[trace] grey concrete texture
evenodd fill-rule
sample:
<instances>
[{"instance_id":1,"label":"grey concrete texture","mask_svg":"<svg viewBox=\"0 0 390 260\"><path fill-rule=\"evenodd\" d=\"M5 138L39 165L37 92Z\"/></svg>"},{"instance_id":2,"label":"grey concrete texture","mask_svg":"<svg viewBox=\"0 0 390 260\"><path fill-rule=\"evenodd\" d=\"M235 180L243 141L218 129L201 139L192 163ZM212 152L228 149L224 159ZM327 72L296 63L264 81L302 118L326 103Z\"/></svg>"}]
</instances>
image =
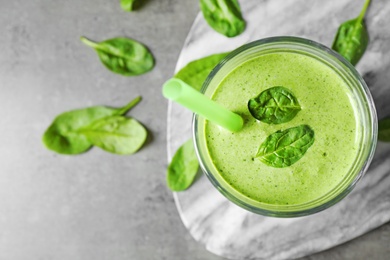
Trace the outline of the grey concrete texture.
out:
<instances>
[{"instance_id":1,"label":"grey concrete texture","mask_svg":"<svg viewBox=\"0 0 390 260\"><path fill-rule=\"evenodd\" d=\"M171 194L165 184L166 154L166 125L167 103L161 95L161 84L172 76L178 55L191 25L198 11L198 0L147 0L141 9L133 13L126 13L120 9L119 1L91 0L56 0L12 1L0 0L0 106L1 130L0 143L0 260L82 260L177 259L214 260L223 258L211 254L192 239L181 222ZM42 134L56 115L68 110L96 105L122 106L138 95L143 96L143 101L129 113L148 128L152 140L133 156L113 155L96 148L77 156L58 155L46 149L41 142ZM81 43L78 38L83 35L98 41L118 36L125 36L139 40L148 46L156 58L156 67L149 73L136 77L124 77L110 72L101 64L93 50ZM390 253L390 223L353 241L321 253L302 259L386 259Z\"/></svg>"}]
</instances>

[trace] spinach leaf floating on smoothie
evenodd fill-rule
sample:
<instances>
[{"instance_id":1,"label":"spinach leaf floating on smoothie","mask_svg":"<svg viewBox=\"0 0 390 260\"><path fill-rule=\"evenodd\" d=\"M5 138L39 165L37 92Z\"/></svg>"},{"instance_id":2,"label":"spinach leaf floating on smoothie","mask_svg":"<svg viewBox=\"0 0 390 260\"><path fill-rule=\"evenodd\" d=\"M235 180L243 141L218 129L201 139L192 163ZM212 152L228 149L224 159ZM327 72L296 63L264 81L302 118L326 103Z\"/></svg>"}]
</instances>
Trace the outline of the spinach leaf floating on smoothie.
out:
<instances>
[{"instance_id":1,"label":"spinach leaf floating on smoothie","mask_svg":"<svg viewBox=\"0 0 390 260\"><path fill-rule=\"evenodd\" d=\"M154 59L150 51L142 44L134 40L120 37L111 39L97 43L90 40L84 37L80 37L81 41L87 45L95 49L102 63L110 70L115 73L125 76L133 76L145 73L151 70L154 66Z\"/></svg>"},{"instance_id":2,"label":"spinach leaf floating on smoothie","mask_svg":"<svg viewBox=\"0 0 390 260\"><path fill-rule=\"evenodd\" d=\"M168 167L167 172L167 184L169 188L173 191L182 191L188 188L193 182L197 174L199 167L199 163L194 148L192 139L190 139L181 146L176 152L171 162Z\"/></svg>"},{"instance_id":3,"label":"spinach leaf floating on smoothie","mask_svg":"<svg viewBox=\"0 0 390 260\"><path fill-rule=\"evenodd\" d=\"M352 65L356 65L360 59L363 55L366 49L369 42L369 37L367 29L364 21L364 17L367 9L370 3L370 0L366 0L365 4L360 14L357 18L344 22L339 28L333 43L332 48L334 50L350 61Z\"/></svg>"},{"instance_id":4,"label":"spinach leaf floating on smoothie","mask_svg":"<svg viewBox=\"0 0 390 260\"><path fill-rule=\"evenodd\" d=\"M390 142L390 118L385 118L387 119L383 119L378 122L378 139L381 141Z\"/></svg>"},{"instance_id":5,"label":"spinach leaf floating on smoothie","mask_svg":"<svg viewBox=\"0 0 390 260\"><path fill-rule=\"evenodd\" d=\"M133 11L139 7L141 2L141 0L120 0L121 8L125 11L129 12Z\"/></svg>"},{"instance_id":6,"label":"spinach leaf floating on smoothie","mask_svg":"<svg viewBox=\"0 0 390 260\"><path fill-rule=\"evenodd\" d=\"M121 116L112 116L103 118L94 122L90 125L78 131L80 133L87 137L87 138L92 144L101 148L106 151L117 154L132 154L139 150L144 143L147 137L147 131L138 121L132 118L128 118Z\"/></svg>"},{"instance_id":7,"label":"spinach leaf floating on smoothie","mask_svg":"<svg viewBox=\"0 0 390 260\"><path fill-rule=\"evenodd\" d=\"M221 53L212 55L193 61L189 63L178 72L174 77L182 80L197 90L200 91L204 82L209 74L220 61L227 56L228 53Z\"/></svg>"},{"instance_id":8,"label":"spinach leaf floating on smoothie","mask_svg":"<svg viewBox=\"0 0 390 260\"><path fill-rule=\"evenodd\" d=\"M102 106L96 106L83 109L78 109L63 113L57 116L45 132L42 139L43 142L47 148L61 154L79 154L91 148L92 143L87 137L79 131L90 125L94 122L101 119L112 116L117 116L125 114L130 109L136 105L142 98L138 97L122 108L110 108Z\"/></svg>"},{"instance_id":9,"label":"spinach leaf floating on smoothie","mask_svg":"<svg viewBox=\"0 0 390 260\"><path fill-rule=\"evenodd\" d=\"M296 115L301 109L301 107L298 101L291 91L286 88L279 86L267 89L259 94L258 96L249 100L248 104L248 108L252 116L258 120L270 124L278 124L285 123L293 119Z\"/></svg>"},{"instance_id":10,"label":"spinach leaf floating on smoothie","mask_svg":"<svg viewBox=\"0 0 390 260\"><path fill-rule=\"evenodd\" d=\"M232 37L236 36L240 34L245 30L246 24L242 16L239 4L237 0L200 0L200 7L204 17L208 24L216 31L228 37Z\"/></svg>"},{"instance_id":11,"label":"spinach leaf floating on smoothie","mask_svg":"<svg viewBox=\"0 0 390 260\"><path fill-rule=\"evenodd\" d=\"M296 127L290 128L283 131L280 130L274 133L267 137L265 141L261 144L257 153L255 157L260 159L264 163L269 166L277 168L282 168L287 167L293 164L303 157L306 152L309 148L314 142L314 131L307 125L301 125Z\"/></svg>"}]
</instances>

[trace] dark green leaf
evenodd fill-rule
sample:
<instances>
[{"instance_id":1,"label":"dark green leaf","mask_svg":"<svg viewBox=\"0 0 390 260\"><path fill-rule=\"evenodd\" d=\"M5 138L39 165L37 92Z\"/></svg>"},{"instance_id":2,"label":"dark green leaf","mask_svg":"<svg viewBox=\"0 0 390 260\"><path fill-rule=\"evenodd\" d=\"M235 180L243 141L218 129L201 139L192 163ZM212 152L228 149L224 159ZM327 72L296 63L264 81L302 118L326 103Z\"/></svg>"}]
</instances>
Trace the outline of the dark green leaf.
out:
<instances>
[{"instance_id":1,"label":"dark green leaf","mask_svg":"<svg viewBox=\"0 0 390 260\"><path fill-rule=\"evenodd\" d=\"M366 49L369 42L369 37L367 29L364 21L364 17L368 6L371 0L366 0L364 7L360 14L357 18L344 22L339 28L333 43L332 49L339 53L349 61L350 61L352 65L356 65L363 55Z\"/></svg>"},{"instance_id":2,"label":"dark green leaf","mask_svg":"<svg viewBox=\"0 0 390 260\"><path fill-rule=\"evenodd\" d=\"M121 8L125 11L129 12L133 11L139 7L141 3L142 0L120 0Z\"/></svg>"},{"instance_id":3,"label":"dark green leaf","mask_svg":"<svg viewBox=\"0 0 390 260\"><path fill-rule=\"evenodd\" d=\"M267 89L254 98L249 100L248 104L248 108L252 116L261 121L270 124L278 124L287 122L293 119L296 115L301 109L301 107L298 101L294 95L287 89L283 87L278 86Z\"/></svg>"},{"instance_id":4,"label":"dark green leaf","mask_svg":"<svg viewBox=\"0 0 390 260\"><path fill-rule=\"evenodd\" d=\"M80 133L87 137L87 138L92 144L101 148L106 151L117 154L132 154L139 150L146 140L147 134L146 130L137 120L120 116L112 116L103 118L94 122L90 125L78 131Z\"/></svg>"},{"instance_id":5,"label":"dark green leaf","mask_svg":"<svg viewBox=\"0 0 390 260\"><path fill-rule=\"evenodd\" d=\"M80 130L96 121L106 117L120 115L124 114L142 99L138 97L125 106L118 109L98 106L75 110L63 113L57 116L45 132L43 136L43 142L47 148L61 154L78 154L84 152L90 148L92 144L85 135L78 132Z\"/></svg>"},{"instance_id":6,"label":"dark green leaf","mask_svg":"<svg viewBox=\"0 0 390 260\"><path fill-rule=\"evenodd\" d=\"M236 36L240 34L245 30L246 24L242 16L239 4L237 0L200 0L200 7L202 11L204 17L208 24L216 31L228 37L232 37Z\"/></svg>"},{"instance_id":7,"label":"dark green leaf","mask_svg":"<svg viewBox=\"0 0 390 260\"><path fill-rule=\"evenodd\" d=\"M205 57L198 60L193 61L189 63L178 72L174 77L182 80L194 88L199 91L201 88L207 77L214 68L222 59L226 57L228 53L219 53L221 54L216 54Z\"/></svg>"},{"instance_id":8,"label":"dark green leaf","mask_svg":"<svg viewBox=\"0 0 390 260\"><path fill-rule=\"evenodd\" d=\"M81 41L87 45L95 49L102 63L110 70L124 76L133 76L145 73L151 70L154 66L154 58L148 49L142 44L134 40L126 38L114 38L98 43L92 41L84 37L81 37Z\"/></svg>"},{"instance_id":9,"label":"dark green leaf","mask_svg":"<svg viewBox=\"0 0 390 260\"><path fill-rule=\"evenodd\" d=\"M381 141L390 142L390 118L386 118L379 121L378 126L378 139Z\"/></svg>"},{"instance_id":10,"label":"dark green leaf","mask_svg":"<svg viewBox=\"0 0 390 260\"><path fill-rule=\"evenodd\" d=\"M314 142L314 131L307 125L301 125L296 127L290 128L283 131L280 130L274 133L267 137L265 141L260 145L258 152L255 157L260 159L264 163L269 166L278 168L282 168L287 167L293 164L303 157L306 152L309 148Z\"/></svg>"},{"instance_id":11,"label":"dark green leaf","mask_svg":"<svg viewBox=\"0 0 390 260\"><path fill-rule=\"evenodd\" d=\"M199 165L194 148L192 139L190 139L179 148L176 152L169 166L167 172L167 183L169 188L174 191L181 191L187 189L193 182L198 171Z\"/></svg>"}]
</instances>

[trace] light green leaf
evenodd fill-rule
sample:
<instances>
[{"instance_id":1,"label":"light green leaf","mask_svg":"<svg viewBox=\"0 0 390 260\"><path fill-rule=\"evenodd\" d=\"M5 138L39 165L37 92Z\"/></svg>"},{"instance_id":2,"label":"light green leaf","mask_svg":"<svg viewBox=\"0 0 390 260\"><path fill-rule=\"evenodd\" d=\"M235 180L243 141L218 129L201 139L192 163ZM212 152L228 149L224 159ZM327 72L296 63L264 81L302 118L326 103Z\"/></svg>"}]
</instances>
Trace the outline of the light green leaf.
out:
<instances>
[{"instance_id":1,"label":"light green leaf","mask_svg":"<svg viewBox=\"0 0 390 260\"><path fill-rule=\"evenodd\" d=\"M110 108L102 106L96 106L83 109L78 109L63 113L57 116L45 132L42 139L43 142L47 148L61 154L78 154L84 152L90 148L91 148L92 144L85 136L79 133L79 130L100 119L111 116L122 115L137 104L142 98L138 97L122 108Z\"/></svg>"},{"instance_id":2,"label":"light green leaf","mask_svg":"<svg viewBox=\"0 0 390 260\"><path fill-rule=\"evenodd\" d=\"M90 125L78 131L78 132L86 137L92 144L101 148L106 151L117 154L133 154L141 148L147 137L147 131L138 121L132 118L128 118L121 116L112 116L103 118L94 122Z\"/></svg>"},{"instance_id":3,"label":"light green leaf","mask_svg":"<svg viewBox=\"0 0 390 260\"><path fill-rule=\"evenodd\" d=\"M369 37L367 29L364 21L364 17L367 9L370 3L370 0L366 0L364 7L360 14L357 18L347 21L340 25L332 46L332 49L340 54L349 61L352 65L356 65L363 55L368 45L369 41Z\"/></svg>"},{"instance_id":4,"label":"light green leaf","mask_svg":"<svg viewBox=\"0 0 390 260\"><path fill-rule=\"evenodd\" d=\"M266 165L278 168L282 168L287 167L293 164L302 158L307 151L314 142L314 131L307 125L301 125L296 127L290 128L283 131L280 130L274 133L267 137L265 141L260 145L258 152L255 157L260 159Z\"/></svg>"},{"instance_id":5,"label":"light green leaf","mask_svg":"<svg viewBox=\"0 0 390 260\"><path fill-rule=\"evenodd\" d=\"M84 37L81 37L81 41L87 45L95 49L102 63L111 71L124 76L133 76L143 74L151 70L154 66L154 59L150 51L142 44L132 39L124 38L114 38L98 43L92 41Z\"/></svg>"},{"instance_id":6,"label":"light green leaf","mask_svg":"<svg viewBox=\"0 0 390 260\"><path fill-rule=\"evenodd\" d=\"M301 109L301 107L298 101L291 91L283 87L278 86L267 89L259 94L258 96L249 100L248 104L248 108L252 116L261 121L270 124L278 124L285 123L293 119L296 115Z\"/></svg>"},{"instance_id":7,"label":"light green leaf","mask_svg":"<svg viewBox=\"0 0 390 260\"><path fill-rule=\"evenodd\" d=\"M129 12L133 11L138 8L141 2L141 0L120 0L121 8L125 11Z\"/></svg>"},{"instance_id":8,"label":"light green leaf","mask_svg":"<svg viewBox=\"0 0 390 260\"><path fill-rule=\"evenodd\" d=\"M190 139L179 148L176 152L171 162L168 167L167 172L167 184L169 188L173 191L182 191L188 188L193 182L199 169L199 165L194 148L192 139Z\"/></svg>"},{"instance_id":9,"label":"light green leaf","mask_svg":"<svg viewBox=\"0 0 390 260\"><path fill-rule=\"evenodd\" d=\"M189 63L178 72L174 77L182 80L194 88L199 91L201 89L203 84L210 73L217 65L222 59L226 57L228 53L221 53L212 55L193 61Z\"/></svg>"},{"instance_id":10,"label":"light green leaf","mask_svg":"<svg viewBox=\"0 0 390 260\"><path fill-rule=\"evenodd\" d=\"M239 4L237 0L200 0L200 7L204 17L208 24L216 31L228 37L232 37L236 36L240 34L245 30L246 24L242 16Z\"/></svg>"}]
</instances>

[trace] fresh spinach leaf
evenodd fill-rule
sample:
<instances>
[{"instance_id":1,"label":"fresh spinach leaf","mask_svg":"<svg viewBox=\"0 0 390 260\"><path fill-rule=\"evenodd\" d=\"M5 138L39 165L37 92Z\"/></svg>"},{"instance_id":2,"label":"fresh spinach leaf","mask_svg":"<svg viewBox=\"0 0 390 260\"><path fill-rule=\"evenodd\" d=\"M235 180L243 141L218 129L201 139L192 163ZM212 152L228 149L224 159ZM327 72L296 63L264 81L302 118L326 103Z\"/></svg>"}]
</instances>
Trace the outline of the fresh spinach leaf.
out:
<instances>
[{"instance_id":1,"label":"fresh spinach leaf","mask_svg":"<svg viewBox=\"0 0 390 260\"><path fill-rule=\"evenodd\" d=\"M390 118L385 118L387 119L383 119L378 122L378 139L381 141L390 142Z\"/></svg>"},{"instance_id":2,"label":"fresh spinach leaf","mask_svg":"<svg viewBox=\"0 0 390 260\"><path fill-rule=\"evenodd\" d=\"M125 11L129 12L133 11L139 7L141 3L141 0L120 0L121 8Z\"/></svg>"},{"instance_id":3,"label":"fresh spinach leaf","mask_svg":"<svg viewBox=\"0 0 390 260\"><path fill-rule=\"evenodd\" d=\"M79 154L91 148L92 144L87 137L79 132L82 129L96 121L106 117L123 115L140 101L142 97L138 97L122 108L110 108L102 106L96 106L83 109L74 110L60 114L54 120L45 132L42 139L43 142L47 148L61 154Z\"/></svg>"},{"instance_id":4,"label":"fresh spinach leaf","mask_svg":"<svg viewBox=\"0 0 390 260\"><path fill-rule=\"evenodd\" d=\"M296 115L301 109L301 107L298 101L291 91L286 88L279 86L267 89L259 94L258 96L249 100L248 104L248 108L252 116L257 119L263 122L270 124L279 124L287 122L293 119Z\"/></svg>"},{"instance_id":5,"label":"fresh spinach leaf","mask_svg":"<svg viewBox=\"0 0 390 260\"><path fill-rule=\"evenodd\" d=\"M179 148L176 152L171 162L168 167L167 174L167 184L169 188L173 191L182 191L188 188L193 182L195 178L199 168L199 163L197 159L192 139L190 139Z\"/></svg>"},{"instance_id":6,"label":"fresh spinach leaf","mask_svg":"<svg viewBox=\"0 0 390 260\"><path fill-rule=\"evenodd\" d=\"M132 118L128 118L121 116L113 116L102 118L94 122L90 125L77 132L85 136L94 145L99 147L106 151L117 154L132 154L139 150L144 143L147 137L147 131L138 121Z\"/></svg>"},{"instance_id":7,"label":"fresh spinach leaf","mask_svg":"<svg viewBox=\"0 0 390 260\"><path fill-rule=\"evenodd\" d=\"M239 4L237 0L200 0L200 7L204 17L208 24L216 31L228 37L232 37L236 36L240 34L245 30L246 24L242 16Z\"/></svg>"},{"instance_id":8,"label":"fresh spinach leaf","mask_svg":"<svg viewBox=\"0 0 390 260\"><path fill-rule=\"evenodd\" d=\"M221 53L212 55L193 61L189 63L178 72L174 77L182 80L200 92L200 90L207 77L214 68L222 59L226 57L228 53Z\"/></svg>"},{"instance_id":9,"label":"fresh spinach leaf","mask_svg":"<svg viewBox=\"0 0 390 260\"><path fill-rule=\"evenodd\" d=\"M369 42L369 37L367 29L364 21L364 17L367 9L370 3L370 0L366 0L365 4L360 14L357 18L347 21L340 25L332 46L332 49L339 53L349 61L350 61L352 65L356 65L363 55L366 49Z\"/></svg>"},{"instance_id":10,"label":"fresh spinach leaf","mask_svg":"<svg viewBox=\"0 0 390 260\"><path fill-rule=\"evenodd\" d=\"M278 168L282 168L287 167L293 164L303 157L306 152L309 148L314 142L314 131L307 125L301 125L296 127L290 128L283 131L280 130L274 133L267 137L265 141L261 144L257 153L255 157L260 159L264 163L269 166Z\"/></svg>"},{"instance_id":11,"label":"fresh spinach leaf","mask_svg":"<svg viewBox=\"0 0 390 260\"><path fill-rule=\"evenodd\" d=\"M134 40L120 37L111 39L98 43L90 40L84 37L80 37L81 41L87 45L95 49L102 63L110 70L115 73L125 76L133 76L145 73L151 70L154 66L154 59L150 51L142 44Z\"/></svg>"}]
</instances>

